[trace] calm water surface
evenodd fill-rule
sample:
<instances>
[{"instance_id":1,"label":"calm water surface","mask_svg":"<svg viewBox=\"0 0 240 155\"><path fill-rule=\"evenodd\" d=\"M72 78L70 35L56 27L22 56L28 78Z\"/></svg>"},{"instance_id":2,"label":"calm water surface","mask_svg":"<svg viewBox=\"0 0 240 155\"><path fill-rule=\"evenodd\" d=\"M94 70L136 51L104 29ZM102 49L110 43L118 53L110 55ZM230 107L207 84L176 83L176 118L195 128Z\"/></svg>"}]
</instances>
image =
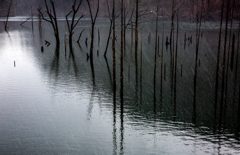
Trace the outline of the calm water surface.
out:
<instances>
[{"instance_id":1,"label":"calm water surface","mask_svg":"<svg viewBox=\"0 0 240 155\"><path fill-rule=\"evenodd\" d=\"M90 20L85 18L75 30L73 49L73 54L64 48L65 22L59 21L60 26L61 46L59 56L55 49L55 40L50 25L44 22L42 26L42 34L39 29L37 20L32 31L31 22L25 23L23 28L19 25L23 19L14 17L9 24L9 33L5 32L2 25L0 29L0 135L0 154L103 154L184 154L240 154L239 125L240 116L239 105L239 79L234 83L235 72L230 70L228 85L227 100L222 113L219 112L220 106L214 107L216 60L218 36L218 22L208 22L203 25L203 35L200 41L200 51L199 56L200 60L197 85L197 96L196 111L193 110L193 83L195 52L195 24L184 22L180 22L176 92L176 102L174 102L174 93L172 87L170 65L170 49L163 48L163 59L166 64L166 77L162 84L163 90L162 103L160 97L161 57L157 56L156 87L155 92L156 100L154 100L154 36L155 22L150 22L143 25L141 31L143 38L143 46L142 51L143 55L142 64L140 60L141 47L141 40L139 36L138 65L138 71L136 76L136 69L134 45L131 40L131 30L127 30L126 50L124 56L124 100L122 108L119 97L120 73L120 41L119 28L117 32L117 91L115 97L112 88L112 65L111 42L110 44L106 61L103 56L106 45L109 25L107 19L99 19L96 28L96 36L94 48L94 69L91 71L90 62L86 59L89 52L90 40L89 30L90 26ZM161 40L163 23L165 24L164 39L169 33L170 27L168 22L159 22L160 47L159 52L161 56L162 45ZM187 42L185 50L183 41L185 31L188 37L193 36L193 44ZM82 37L80 47L76 42L81 29L85 29ZM97 42L97 28L101 35L101 42ZM152 33L151 43L148 43L148 33ZM48 47L44 44L46 40L52 44ZM84 42L88 37L88 47ZM41 46L44 46L44 53L41 52ZM237 33L236 24L233 31ZM99 49L99 58L96 54ZM183 68L181 77L181 64Z\"/></svg>"}]
</instances>

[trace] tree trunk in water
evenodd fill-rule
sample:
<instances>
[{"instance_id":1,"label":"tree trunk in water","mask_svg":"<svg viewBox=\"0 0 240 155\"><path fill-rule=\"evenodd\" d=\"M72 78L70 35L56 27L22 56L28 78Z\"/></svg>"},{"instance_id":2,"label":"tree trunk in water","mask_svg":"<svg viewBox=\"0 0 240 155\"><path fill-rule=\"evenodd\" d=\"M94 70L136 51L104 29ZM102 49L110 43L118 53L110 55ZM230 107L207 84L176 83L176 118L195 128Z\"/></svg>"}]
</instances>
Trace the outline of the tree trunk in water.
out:
<instances>
[{"instance_id":1,"label":"tree trunk in water","mask_svg":"<svg viewBox=\"0 0 240 155\"><path fill-rule=\"evenodd\" d=\"M121 0L121 63L120 78L120 92L121 104L123 104L123 38L124 40L123 35L123 0Z\"/></svg>"},{"instance_id":2,"label":"tree trunk in water","mask_svg":"<svg viewBox=\"0 0 240 155\"><path fill-rule=\"evenodd\" d=\"M216 120L217 114L217 103L218 91L218 87L219 71L220 56L221 40L222 30L223 14L224 4L224 0L222 0L222 4L221 15L220 30L219 34L218 49L217 63L216 74L216 78L215 93L215 97L214 112L214 120Z\"/></svg>"},{"instance_id":3,"label":"tree trunk in water","mask_svg":"<svg viewBox=\"0 0 240 155\"><path fill-rule=\"evenodd\" d=\"M109 43L112 30L112 20L111 22L109 30L109 33L107 41L106 49L105 50L104 57L106 57L107 52Z\"/></svg>"},{"instance_id":4,"label":"tree trunk in water","mask_svg":"<svg viewBox=\"0 0 240 155\"><path fill-rule=\"evenodd\" d=\"M158 6L157 8L156 23L156 27L155 42L155 51L154 66L154 104L156 104L156 65L157 53L157 49L158 45L157 47L158 39Z\"/></svg>"},{"instance_id":5,"label":"tree trunk in water","mask_svg":"<svg viewBox=\"0 0 240 155\"><path fill-rule=\"evenodd\" d=\"M113 59L113 90L115 94L116 92L116 65L115 50L115 36L116 38L115 33L115 0L113 0L113 10L112 14L113 26L113 32L112 45Z\"/></svg>"},{"instance_id":6,"label":"tree trunk in water","mask_svg":"<svg viewBox=\"0 0 240 155\"><path fill-rule=\"evenodd\" d=\"M228 0L227 8L226 21L225 33L224 48L223 62L222 75L222 86L221 95L220 110L220 119L218 120L221 120L222 116L223 105L224 97L225 81L225 71L226 55L226 46L227 40L228 30L227 32L228 28L228 16L229 8L230 0ZM219 122L219 126L221 126L221 122Z\"/></svg>"},{"instance_id":7,"label":"tree trunk in water","mask_svg":"<svg viewBox=\"0 0 240 155\"><path fill-rule=\"evenodd\" d=\"M178 23L179 25L178 21L179 17L178 19L179 12L177 15L177 34L176 43L176 47L175 62L175 66L174 81L174 108L176 111L176 84L177 82L176 81L177 77L176 79L177 73L176 75L177 67L177 62L178 48L178 32L179 28L178 25L179 27ZM175 114L176 116L176 112L175 110Z\"/></svg>"},{"instance_id":8,"label":"tree trunk in water","mask_svg":"<svg viewBox=\"0 0 240 155\"><path fill-rule=\"evenodd\" d=\"M194 91L193 106L193 123L196 123L196 88L197 80L198 66L197 68L198 57L199 45L201 30L202 14L203 0L202 0L202 4L200 18L200 20L198 16L197 15L196 29L197 27L196 31L197 29L196 40L196 52L195 65L194 80ZM200 21L200 22L198 21L199 19Z\"/></svg>"},{"instance_id":9,"label":"tree trunk in water","mask_svg":"<svg viewBox=\"0 0 240 155\"><path fill-rule=\"evenodd\" d=\"M92 32L91 37L90 53L90 60L93 61L93 49L94 35L94 29L95 23L94 25L93 23L92 28L91 34Z\"/></svg>"},{"instance_id":10,"label":"tree trunk in water","mask_svg":"<svg viewBox=\"0 0 240 155\"><path fill-rule=\"evenodd\" d=\"M138 54L137 56L138 52L138 0L136 0L136 13L135 28L135 72L136 86L136 94L137 96L138 88Z\"/></svg>"}]
</instances>

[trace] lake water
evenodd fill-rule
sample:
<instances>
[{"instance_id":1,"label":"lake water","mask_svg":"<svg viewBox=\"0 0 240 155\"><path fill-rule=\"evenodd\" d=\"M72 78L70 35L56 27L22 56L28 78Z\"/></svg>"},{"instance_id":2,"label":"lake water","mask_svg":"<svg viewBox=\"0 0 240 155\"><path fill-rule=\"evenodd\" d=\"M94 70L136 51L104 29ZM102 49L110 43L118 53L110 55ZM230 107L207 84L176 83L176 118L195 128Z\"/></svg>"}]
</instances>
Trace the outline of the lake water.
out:
<instances>
[{"instance_id":1,"label":"lake water","mask_svg":"<svg viewBox=\"0 0 240 155\"><path fill-rule=\"evenodd\" d=\"M95 30L94 54L93 61L94 66L93 71L85 53L89 53L90 43L90 36L89 31L91 27L89 19L83 19L76 28L74 36L73 54L70 54L68 45L66 51L64 46L65 28L66 21L59 19L59 25L61 41L59 57L56 52L53 32L49 23L43 22L41 34L39 30L38 22L34 20L34 26L32 31L31 22L26 22L23 27L19 25L25 17L15 17L10 19L8 33L4 32L4 27L0 26L0 154L98 154L102 155L113 154L184 154L240 154L240 119L239 86L240 67L238 63L237 79L235 83L235 70L236 56L234 60L234 66L232 72L229 68L227 98L221 111L220 105L221 73L219 80L218 104L215 108L215 83L219 22L205 22L202 26L203 35L200 39L199 58L197 82L196 109L193 109L193 84L195 57L196 48L195 43L196 23L180 22L179 34L178 57L176 79L176 91L173 91L172 73L170 69L170 49L163 48L163 64L166 64L166 74L161 84L161 72L162 32L164 23L164 44L166 35L170 34L170 21L159 21L160 46L156 66L156 80L154 93L154 66L155 22L151 21L140 26L137 71L136 70L134 42L131 41L131 30L127 29L126 49L124 56L124 99L122 105L120 101L120 25L117 21L116 69L117 77L117 89L115 97L112 87L112 61L111 40L106 59L103 57L109 29L109 19L99 18ZM186 31L187 37L193 36L193 44L188 41L184 49L184 35ZM79 46L76 42L80 33L85 28ZM237 37L237 23L234 23L233 31ZM141 59L141 33L143 37L142 42L142 62ZM45 39L51 43L48 48L45 44ZM151 42L147 42L149 33L151 33ZM98 44L98 28L100 33L100 41ZM84 42L88 37L88 47ZM44 46L44 53L41 52L41 46ZM162 101L160 90L162 84ZM176 94L176 101L174 102L174 94ZM96 55L99 49L99 56Z\"/></svg>"}]
</instances>

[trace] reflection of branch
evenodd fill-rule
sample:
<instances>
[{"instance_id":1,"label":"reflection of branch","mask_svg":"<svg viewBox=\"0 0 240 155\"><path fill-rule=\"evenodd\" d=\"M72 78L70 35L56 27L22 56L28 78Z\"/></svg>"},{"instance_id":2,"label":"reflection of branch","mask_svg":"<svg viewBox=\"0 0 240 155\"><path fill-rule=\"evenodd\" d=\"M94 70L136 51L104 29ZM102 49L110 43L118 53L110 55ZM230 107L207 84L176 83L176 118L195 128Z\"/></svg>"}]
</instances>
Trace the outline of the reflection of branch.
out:
<instances>
[{"instance_id":1,"label":"reflection of branch","mask_svg":"<svg viewBox=\"0 0 240 155\"><path fill-rule=\"evenodd\" d=\"M87 109L88 113L87 119L90 120L91 118L91 117L93 106L94 92L95 89L93 87L93 90L91 94L90 103L89 101L88 111Z\"/></svg>"},{"instance_id":2,"label":"reflection of branch","mask_svg":"<svg viewBox=\"0 0 240 155\"><path fill-rule=\"evenodd\" d=\"M59 49L57 48L56 47L55 54L54 58L51 64L51 67L50 74L54 71L55 71L55 75L57 79L59 72Z\"/></svg>"},{"instance_id":3,"label":"reflection of branch","mask_svg":"<svg viewBox=\"0 0 240 155\"><path fill-rule=\"evenodd\" d=\"M112 81L110 68L106 57L105 58L105 59L107 66L108 71L110 79L110 83L112 86Z\"/></svg>"},{"instance_id":4,"label":"reflection of branch","mask_svg":"<svg viewBox=\"0 0 240 155\"><path fill-rule=\"evenodd\" d=\"M78 72L77 65L75 57L74 52L70 52L68 61L68 65L70 65L70 61L72 57L73 64L73 68L75 73L76 78L78 76ZM68 66L68 68L69 68L69 67Z\"/></svg>"},{"instance_id":5,"label":"reflection of branch","mask_svg":"<svg viewBox=\"0 0 240 155\"><path fill-rule=\"evenodd\" d=\"M77 41L78 45L81 37L81 36L85 29L83 29L80 34L78 39Z\"/></svg>"}]
</instances>

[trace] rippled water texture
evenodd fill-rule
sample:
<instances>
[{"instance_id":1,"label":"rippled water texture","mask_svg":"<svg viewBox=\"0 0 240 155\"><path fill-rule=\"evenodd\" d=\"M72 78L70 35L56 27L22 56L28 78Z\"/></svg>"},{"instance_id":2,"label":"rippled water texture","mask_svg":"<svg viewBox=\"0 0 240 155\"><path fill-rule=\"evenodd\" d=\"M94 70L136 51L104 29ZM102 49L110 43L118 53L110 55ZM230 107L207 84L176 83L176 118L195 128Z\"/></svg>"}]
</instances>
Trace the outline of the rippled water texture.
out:
<instances>
[{"instance_id":1,"label":"rippled water texture","mask_svg":"<svg viewBox=\"0 0 240 155\"><path fill-rule=\"evenodd\" d=\"M131 40L131 30L127 30L126 49L124 53L124 97L123 106L121 106L119 94L120 90L120 26L118 20L117 27L117 69L117 89L115 97L112 87L112 61L111 40L106 61L103 56L106 45L109 27L109 20L101 18L97 20L94 48L93 71L87 58L90 46L90 19L83 19L75 30L73 48L73 54L69 52L68 45L65 52L64 42L65 34L65 20L59 20L61 43L60 54L55 53L55 39L50 25L44 21L42 28L42 34L39 29L37 20L32 31L31 22L26 22L22 28L19 24L23 21L23 17L10 18L9 27L9 33L5 32L3 26L0 27L0 154L100 154L104 155L111 154L202 154L240 154L239 125L240 116L239 103L239 79L234 83L235 71L229 71L227 100L221 113L219 104L214 108L217 48L219 22L207 22L202 25L203 34L200 40L198 73L197 82L197 95L196 110L193 110L193 84L195 57L195 23L180 22L176 87L176 92L172 91L173 84L171 80L172 76L170 68L170 49L163 48L163 60L166 65L166 76L162 84L163 91L161 103L160 92L162 33L164 23L164 41L170 30L169 22L159 21L160 51L157 60L155 92L154 94L154 59L155 25L154 21L143 24L139 33L138 65L136 69L134 44ZM193 44L188 41L184 50L184 35L186 31L187 37L193 36ZM85 28L79 46L76 42L80 33ZM141 63L141 33L143 43L142 52L143 58ZM237 34L237 24L234 24L233 32ZM44 44L46 40L52 44L48 47ZM148 36L151 32L151 42L148 44ZM98 44L98 28L100 33L100 41ZM41 46L44 46L44 53L41 52ZM84 43L88 37L88 46ZM174 102L174 94L176 94L176 102ZM220 93L217 101L220 102ZM99 49L99 57L96 55Z\"/></svg>"}]
</instances>

